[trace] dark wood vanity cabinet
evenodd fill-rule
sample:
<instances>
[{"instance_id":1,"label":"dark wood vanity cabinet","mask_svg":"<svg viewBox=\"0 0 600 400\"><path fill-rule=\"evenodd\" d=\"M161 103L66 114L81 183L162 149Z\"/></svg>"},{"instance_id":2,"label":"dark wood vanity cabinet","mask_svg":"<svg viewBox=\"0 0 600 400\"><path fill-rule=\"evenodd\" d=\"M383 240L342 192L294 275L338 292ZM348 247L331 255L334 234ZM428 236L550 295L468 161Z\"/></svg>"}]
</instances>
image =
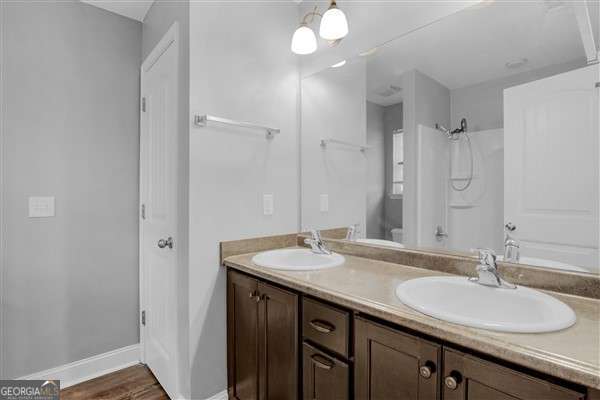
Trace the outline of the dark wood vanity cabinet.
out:
<instances>
[{"instance_id":1,"label":"dark wood vanity cabinet","mask_svg":"<svg viewBox=\"0 0 600 400\"><path fill-rule=\"evenodd\" d=\"M444 400L580 400L585 399L585 394L552 383L499 365L452 349L444 348L444 362L442 387Z\"/></svg>"},{"instance_id":2,"label":"dark wood vanity cabinet","mask_svg":"<svg viewBox=\"0 0 600 400\"><path fill-rule=\"evenodd\" d=\"M230 399L247 400L286 399L294 400L298 398L299 373L298 334L298 295L245 275L229 270L228 275L227 293L228 355L228 391Z\"/></svg>"},{"instance_id":3,"label":"dark wood vanity cabinet","mask_svg":"<svg viewBox=\"0 0 600 400\"><path fill-rule=\"evenodd\" d=\"M457 350L451 345L427 339L362 314L310 297L301 295L262 280L230 269L228 273L227 295L228 353L228 390L230 399L245 400L420 400L600 400L599 392L566 383L562 384L551 378L545 379L541 374L524 372L523 368L513 368Z\"/></svg>"},{"instance_id":4,"label":"dark wood vanity cabinet","mask_svg":"<svg viewBox=\"0 0 600 400\"><path fill-rule=\"evenodd\" d=\"M442 349L441 345L390 328L368 320L356 317L355 322L355 399L363 400L435 400L440 398L439 377Z\"/></svg>"}]
</instances>

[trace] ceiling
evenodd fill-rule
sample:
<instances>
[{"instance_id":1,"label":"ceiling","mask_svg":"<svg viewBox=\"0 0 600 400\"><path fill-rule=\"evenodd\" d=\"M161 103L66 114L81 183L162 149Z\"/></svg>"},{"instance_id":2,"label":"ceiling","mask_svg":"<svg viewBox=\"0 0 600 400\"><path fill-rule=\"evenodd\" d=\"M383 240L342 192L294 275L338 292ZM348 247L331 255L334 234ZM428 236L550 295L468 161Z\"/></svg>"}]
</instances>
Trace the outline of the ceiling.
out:
<instances>
[{"instance_id":1,"label":"ceiling","mask_svg":"<svg viewBox=\"0 0 600 400\"><path fill-rule=\"evenodd\" d=\"M367 58L367 91L369 100L382 105L398 104L402 97L402 75L407 71L416 69L436 80L451 90L502 78L532 70L585 59L585 53L572 7L567 1L545 0L518 2L498 0L471 7L381 46ZM591 2L592 26L598 27L598 2ZM507 63L518 63L525 58L526 63L508 68ZM596 44L600 43L598 29L595 33Z\"/></svg>"},{"instance_id":2,"label":"ceiling","mask_svg":"<svg viewBox=\"0 0 600 400\"><path fill-rule=\"evenodd\" d=\"M139 21L143 21L147 12L155 0L80 0L81 2L89 4L96 7L101 8L120 15Z\"/></svg>"}]
</instances>

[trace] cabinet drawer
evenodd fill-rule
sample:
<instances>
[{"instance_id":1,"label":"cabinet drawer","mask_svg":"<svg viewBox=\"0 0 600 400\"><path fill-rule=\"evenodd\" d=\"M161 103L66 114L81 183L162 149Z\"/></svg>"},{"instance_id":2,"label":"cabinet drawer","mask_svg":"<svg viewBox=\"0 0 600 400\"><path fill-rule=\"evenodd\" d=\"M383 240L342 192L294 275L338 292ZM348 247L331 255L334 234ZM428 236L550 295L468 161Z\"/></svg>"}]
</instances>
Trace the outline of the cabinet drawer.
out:
<instances>
[{"instance_id":1,"label":"cabinet drawer","mask_svg":"<svg viewBox=\"0 0 600 400\"><path fill-rule=\"evenodd\" d=\"M350 381L349 368L347 364L318 350L305 342L303 345L303 399L308 400L344 400L349 399L350 385Z\"/></svg>"},{"instance_id":2,"label":"cabinet drawer","mask_svg":"<svg viewBox=\"0 0 600 400\"><path fill-rule=\"evenodd\" d=\"M312 299L303 298L303 322L302 327L303 333L303 337L327 348L345 357L349 357L350 313Z\"/></svg>"}]
</instances>

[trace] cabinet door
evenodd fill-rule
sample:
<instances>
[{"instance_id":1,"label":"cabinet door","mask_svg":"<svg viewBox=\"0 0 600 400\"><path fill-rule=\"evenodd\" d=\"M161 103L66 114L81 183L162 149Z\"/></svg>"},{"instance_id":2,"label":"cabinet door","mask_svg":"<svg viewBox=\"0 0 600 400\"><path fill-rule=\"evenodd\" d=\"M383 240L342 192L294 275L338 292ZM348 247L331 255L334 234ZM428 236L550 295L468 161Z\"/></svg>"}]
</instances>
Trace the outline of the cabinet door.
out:
<instances>
[{"instance_id":1,"label":"cabinet door","mask_svg":"<svg viewBox=\"0 0 600 400\"><path fill-rule=\"evenodd\" d=\"M303 347L303 400L345 400L349 399L349 369L347 364L318 350L304 342Z\"/></svg>"},{"instance_id":2,"label":"cabinet door","mask_svg":"<svg viewBox=\"0 0 600 400\"><path fill-rule=\"evenodd\" d=\"M259 384L260 400L294 400L298 398L299 388L299 365L300 361L298 351L299 346L298 335L299 326L298 321L298 296L293 293L259 281L258 288L261 298L259 310L259 331L261 336L259 342Z\"/></svg>"},{"instance_id":3,"label":"cabinet door","mask_svg":"<svg viewBox=\"0 0 600 400\"><path fill-rule=\"evenodd\" d=\"M443 394L444 400L514 400L519 399L526 400L583 400L585 396L583 394L507 368L451 349L444 349L444 367Z\"/></svg>"},{"instance_id":4,"label":"cabinet door","mask_svg":"<svg viewBox=\"0 0 600 400\"><path fill-rule=\"evenodd\" d=\"M259 324L258 281L245 275L228 270L227 299L227 330L228 344L227 348L228 358L228 390L230 398L238 400L258 400L258 342L259 338L258 334Z\"/></svg>"},{"instance_id":5,"label":"cabinet door","mask_svg":"<svg viewBox=\"0 0 600 400\"><path fill-rule=\"evenodd\" d=\"M439 385L438 376L441 357L441 346L427 341L360 318L355 318L355 395L357 400L432 400L439 399Z\"/></svg>"}]
</instances>

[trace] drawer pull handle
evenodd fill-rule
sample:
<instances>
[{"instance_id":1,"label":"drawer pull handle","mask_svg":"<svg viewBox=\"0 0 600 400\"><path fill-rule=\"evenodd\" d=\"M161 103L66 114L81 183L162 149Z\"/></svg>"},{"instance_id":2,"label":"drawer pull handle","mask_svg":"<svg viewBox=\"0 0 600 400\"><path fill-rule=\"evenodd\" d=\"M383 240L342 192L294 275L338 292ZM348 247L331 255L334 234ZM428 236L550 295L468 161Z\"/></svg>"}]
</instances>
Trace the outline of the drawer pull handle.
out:
<instances>
[{"instance_id":1,"label":"drawer pull handle","mask_svg":"<svg viewBox=\"0 0 600 400\"><path fill-rule=\"evenodd\" d=\"M319 332L324 333L330 333L334 331L335 330L335 326L327 322L315 319L315 320L310 321L309 323L311 327Z\"/></svg>"},{"instance_id":2,"label":"drawer pull handle","mask_svg":"<svg viewBox=\"0 0 600 400\"><path fill-rule=\"evenodd\" d=\"M260 302L261 299L259 294L256 290L249 293L249 297L250 299L254 299L257 303Z\"/></svg>"},{"instance_id":3,"label":"drawer pull handle","mask_svg":"<svg viewBox=\"0 0 600 400\"><path fill-rule=\"evenodd\" d=\"M327 370L330 370L334 367L334 363L332 362L328 359L324 357L317 354L314 354L310 356L312 360L317 367Z\"/></svg>"}]
</instances>

